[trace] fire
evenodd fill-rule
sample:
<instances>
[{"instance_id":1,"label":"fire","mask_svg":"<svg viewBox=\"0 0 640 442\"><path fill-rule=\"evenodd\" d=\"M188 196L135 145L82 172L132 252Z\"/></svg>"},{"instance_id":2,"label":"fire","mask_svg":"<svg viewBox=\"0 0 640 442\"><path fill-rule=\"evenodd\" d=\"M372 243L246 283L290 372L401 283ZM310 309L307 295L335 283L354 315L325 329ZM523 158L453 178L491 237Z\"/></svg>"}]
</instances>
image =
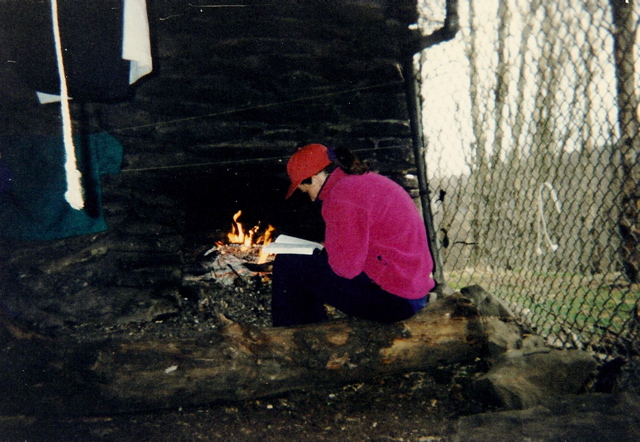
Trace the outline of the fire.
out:
<instances>
[{"instance_id":1,"label":"fire","mask_svg":"<svg viewBox=\"0 0 640 442\"><path fill-rule=\"evenodd\" d=\"M269 254L264 251L264 246L272 242L272 234L275 229L273 226L269 225L262 237L262 245L259 257L257 263L262 264L266 262Z\"/></svg>"},{"instance_id":2,"label":"fire","mask_svg":"<svg viewBox=\"0 0 640 442\"><path fill-rule=\"evenodd\" d=\"M262 235L257 236L260 229L260 224L248 229L239 221L242 211L240 210L234 214L230 232L227 235L227 241L232 244L240 244L248 249L256 245L263 246L269 244L272 240L272 234L275 229L273 226L269 225ZM261 252L258 261L258 265L266 262L268 254L263 253L261 248Z\"/></svg>"},{"instance_id":3,"label":"fire","mask_svg":"<svg viewBox=\"0 0 640 442\"><path fill-rule=\"evenodd\" d=\"M245 231L243 224L238 221L238 220L242 214L242 210L240 210L234 214L230 232L227 235L227 239L229 243L234 244L242 244L246 246L252 246L252 238L256 231Z\"/></svg>"}]
</instances>

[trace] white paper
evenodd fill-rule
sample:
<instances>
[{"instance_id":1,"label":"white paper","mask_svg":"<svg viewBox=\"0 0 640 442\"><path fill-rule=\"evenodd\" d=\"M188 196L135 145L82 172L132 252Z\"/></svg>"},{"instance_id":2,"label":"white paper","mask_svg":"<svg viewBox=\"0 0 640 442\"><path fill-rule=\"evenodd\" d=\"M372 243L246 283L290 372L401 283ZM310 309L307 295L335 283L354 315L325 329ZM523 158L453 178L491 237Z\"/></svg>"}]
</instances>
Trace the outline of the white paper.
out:
<instances>
[{"instance_id":1,"label":"white paper","mask_svg":"<svg viewBox=\"0 0 640 442\"><path fill-rule=\"evenodd\" d=\"M317 249L323 249L322 244L315 242L299 238L286 235L279 235L275 241L263 247L263 252L271 254L277 254L281 253L286 254L298 254L311 255Z\"/></svg>"}]
</instances>

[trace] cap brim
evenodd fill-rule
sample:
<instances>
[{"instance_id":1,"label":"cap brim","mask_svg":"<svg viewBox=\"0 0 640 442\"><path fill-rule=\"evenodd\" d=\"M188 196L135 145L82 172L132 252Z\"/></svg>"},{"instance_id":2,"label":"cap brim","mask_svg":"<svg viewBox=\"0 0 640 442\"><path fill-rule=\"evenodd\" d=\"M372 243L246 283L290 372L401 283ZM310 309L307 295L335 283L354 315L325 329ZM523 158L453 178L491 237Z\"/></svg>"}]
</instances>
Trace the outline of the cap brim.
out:
<instances>
[{"instance_id":1,"label":"cap brim","mask_svg":"<svg viewBox=\"0 0 640 442\"><path fill-rule=\"evenodd\" d=\"M285 199L289 199L298 187L300 183L296 183L292 182L290 185L290 186L285 197Z\"/></svg>"}]
</instances>

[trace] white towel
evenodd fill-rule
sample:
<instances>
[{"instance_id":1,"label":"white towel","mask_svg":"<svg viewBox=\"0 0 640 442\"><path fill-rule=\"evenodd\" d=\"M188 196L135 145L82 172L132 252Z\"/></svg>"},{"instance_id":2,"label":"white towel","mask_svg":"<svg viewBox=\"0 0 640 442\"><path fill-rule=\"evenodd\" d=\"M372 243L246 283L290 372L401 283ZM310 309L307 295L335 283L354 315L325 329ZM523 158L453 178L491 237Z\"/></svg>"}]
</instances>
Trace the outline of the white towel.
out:
<instances>
[{"instance_id":1,"label":"white towel","mask_svg":"<svg viewBox=\"0 0 640 442\"><path fill-rule=\"evenodd\" d=\"M148 74L152 71L152 62L148 18L147 13L146 0L125 0L124 5L123 43L122 58L131 61L129 84L132 84L142 77Z\"/></svg>"}]
</instances>

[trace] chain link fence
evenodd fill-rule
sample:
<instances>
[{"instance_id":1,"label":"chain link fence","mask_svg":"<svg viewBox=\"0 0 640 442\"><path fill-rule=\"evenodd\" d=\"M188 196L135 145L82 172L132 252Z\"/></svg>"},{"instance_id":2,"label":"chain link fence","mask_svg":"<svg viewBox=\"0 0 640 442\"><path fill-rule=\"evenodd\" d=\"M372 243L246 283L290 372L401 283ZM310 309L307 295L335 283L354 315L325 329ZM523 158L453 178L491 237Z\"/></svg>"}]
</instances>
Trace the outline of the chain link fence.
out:
<instances>
[{"instance_id":1,"label":"chain link fence","mask_svg":"<svg viewBox=\"0 0 640 442\"><path fill-rule=\"evenodd\" d=\"M589 349L605 364L613 362L621 371L618 388L640 390L639 268L640 218L638 103L640 92L640 32L637 0L459 0L460 31L454 40L425 50L419 60L422 82L423 130L432 207L446 284L454 288L478 284L510 303L514 311L555 347ZM422 1L423 33L444 22L444 3Z\"/></svg>"}]
</instances>

